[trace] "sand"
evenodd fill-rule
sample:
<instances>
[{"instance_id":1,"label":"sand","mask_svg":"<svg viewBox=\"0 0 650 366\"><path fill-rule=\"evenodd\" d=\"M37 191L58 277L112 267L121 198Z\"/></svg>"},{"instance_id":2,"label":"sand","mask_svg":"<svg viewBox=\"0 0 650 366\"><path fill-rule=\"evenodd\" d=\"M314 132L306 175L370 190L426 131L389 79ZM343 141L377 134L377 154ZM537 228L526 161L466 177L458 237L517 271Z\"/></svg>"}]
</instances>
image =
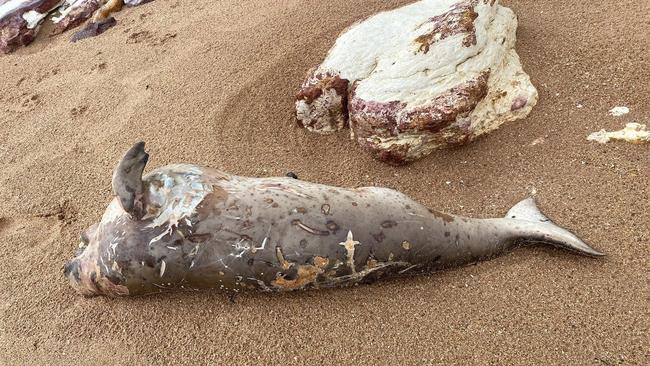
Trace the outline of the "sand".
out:
<instances>
[{"instance_id":1,"label":"sand","mask_svg":"<svg viewBox=\"0 0 650 366\"><path fill-rule=\"evenodd\" d=\"M116 14L118 25L96 39L68 44L69 33L52 39L42 36L31 46L0 60L0 365L229 364L534 364L641 365L650 363L650 161L649 146L614 143L603 145L586 141L587 134L601 129L618 130L631 120L650 124L650 59L650 2L644 0L612 2L506 0L519 16L518 50L525 68L540 91L540 102L527 119L509 124L466 147L438 152L405 168L393 168L372 159L343 132L325 137L310 134L293 123L293 96L308 70L322 59L340 31L359 18L409 2L373 0L303 1L194 1L160 0ZM492 261L432 275L351 288L277 295L243 294L233 304L221 293L186 293L127 299L80 298L61 277L62 264L74 255L80 231L98 220L110 199L110 173L123 151L140 138L146 140L151 157L149 169L172 162L190 162L221 168L235 174L265 176L296 172L302 179L344 186L380 185L396 188L434 208L482 218L503 215L511 205L534 192L544 212L609 255L602 261L539 247L522 248ZM621 104L630 107L632 113L615 119L607 111Z\"/></svg>"}]
</instances>

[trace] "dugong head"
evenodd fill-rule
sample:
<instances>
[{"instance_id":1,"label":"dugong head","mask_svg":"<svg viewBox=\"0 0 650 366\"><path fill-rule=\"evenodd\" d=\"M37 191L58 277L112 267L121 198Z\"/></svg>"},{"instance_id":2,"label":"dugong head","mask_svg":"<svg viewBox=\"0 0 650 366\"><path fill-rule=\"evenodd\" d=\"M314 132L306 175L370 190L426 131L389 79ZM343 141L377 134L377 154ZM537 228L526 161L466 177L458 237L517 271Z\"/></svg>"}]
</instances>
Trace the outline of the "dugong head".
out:
<instances>
[{"instance_id":1,"label":"dugong head","mask_svg":"<svg viewBox=\"0 0 650 366\"><path fill-rule=\"evenodd\" d=\"M137 243L145 238L142 236L148 234L142 228L145 205L144 190L142 175L149 156L144 150L144 142L139 142L129 149L114 170L112 182L113 193L115 197L107 209L100 222L91 226L81 234L81 240L80 249L76 258L68 262L64 267L64 274L71 284L79 293L89 296L100 294L113 296L128 295L128 290L123 284L124 280L120 266L129 263L120 263L116 249L120 246L137 247ZM140 255L133 258L138 260Z\"/></svg>"},{"instance_id":2,"label":"dugong head","mask_svg":"<svg viewBox=\"0 0 650 366\"><path fill-rule=\"evenodd\" d=\"M128 295L129 291L125 285L125 279L122 272L122 266L129 265L121 260L117 249L123 249L128 241L138 240L139 225L137 221L132 220L126 212L121 207L117 197L109 206L99 223L93 225L81 234L81 241L78 256L65 264L64 269L64 274L74 289L81 294L86 296L101 295L115 296Z\"/></svg>"},{"instance_id":3,"label":"dugong head","mask_svg":"<svg viewBox=\"0 0 650 366\"><path fill-rule=\"evenodd\" d=\"M155 292L156 288L149 288L165 274L165 279L173 279L174 266L170 264L184 265L184 246L196 232L200 218L197 211L203 202L213 191L213 186L228 176L216 170L187 164L177 164L156 169L143 177L143 172L149 156L144 150L144 143L140 142L129 149L114 170L112 182L114 198L106 210L100 222L92 226L81 234L80 254L64 266L64 275L78 292L87 296L99 295L120 296L136 293Z\"/></svg>"}]
</instances>

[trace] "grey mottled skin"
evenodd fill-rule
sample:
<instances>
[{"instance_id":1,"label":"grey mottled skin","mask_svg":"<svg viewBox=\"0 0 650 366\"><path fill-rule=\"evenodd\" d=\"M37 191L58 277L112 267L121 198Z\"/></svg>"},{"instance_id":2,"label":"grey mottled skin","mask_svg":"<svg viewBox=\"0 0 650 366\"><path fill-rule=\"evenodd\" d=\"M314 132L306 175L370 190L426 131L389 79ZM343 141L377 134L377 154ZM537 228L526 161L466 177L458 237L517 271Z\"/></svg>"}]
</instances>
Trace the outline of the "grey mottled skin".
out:
<instances>
[{"instance_id":1,"label":"grey mottled skin","mask_svg":"<svg viewBox=\"0 0 650 366\"><path fill-rule=\"evenodd\" d=\"M80 294L118 296L154 293L169 290L207 289L280 291L341 286L373 281L380 277L428 272L478 261L500 254L522 241L546 242L592 256L602 255L569 232L555 225L538 211L531 199L523 201L511 209L506 218L480 220L449 215L430 210L397 191L373 187L350 189L332 187L288 178L249 178L229 175L216 170L190 165L173 165L155 170L144 177L141 200L145 213L142 217L134 212L129 188L113 201L99 224L92 227L82 236L84 252L66 265L65 275ZM119 185L120 171L141 172L146 162L143 143L131 149L117 168L115 185ZM126 174L125 185L133 188L132 174Z\"/></svg>"}]
</instances>

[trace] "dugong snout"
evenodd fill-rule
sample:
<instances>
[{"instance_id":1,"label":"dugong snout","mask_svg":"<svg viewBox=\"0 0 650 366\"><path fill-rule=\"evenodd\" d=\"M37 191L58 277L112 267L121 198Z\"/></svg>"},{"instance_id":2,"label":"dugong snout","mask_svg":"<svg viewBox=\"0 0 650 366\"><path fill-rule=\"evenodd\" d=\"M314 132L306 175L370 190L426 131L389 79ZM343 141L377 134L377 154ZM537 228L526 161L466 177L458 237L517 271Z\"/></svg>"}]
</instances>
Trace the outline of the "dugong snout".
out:
<instances>
[{"instance_id":1,"label":"dugong snout","mask_svg":"<svg viewBox=\"0 0 650 366\"><path fill-rule=\"evenodd\" d=\"M69 261L64 265L63 271L65 278L67 278L71 286L77 291L85 296L92 296L97 294L97 288L95 280L96 276L90 275L86 279L82 279L82 274L81 261L77 258Z\"/></svg>"},{"instance_id":2,"label":"dugong snout","mask_svg":"<svg viewBox=\"0 0 650 366\"><path fill-rule=\"evenodd\" d=\"M68 280L70 284L76 291L85 296L93 296L104 294L122 295L129 292L125 287L121 286L121 274L113 269L104 265L98 258L98 254L96 249L99 245L97 238L98 224L94 224L82 233L80 238L81 242L75 258L65 263L63 270L64 277Z\"/></svg>"},{"instance_id":3,"label":"dugong snout","mask_svg":"<svg viewBox=\"0 0 650 366\"><path fill-rule=\"evenodd\" d=\"M83 296L90 297L104 294L110 296L121 296L128 295L128 289L121 285L121 276L113 271L100 269L96 264L96 258L86 256L82 255L66 263L63 269L64 275L75 290Z\"/></svg>"},{"instance_id":4,"label":"dugong snout","mask_svg":"<svg viewBox=\"0 0 650 366\"><path fill-rule=\"evenodd\" d=\"M97 276L96 272L83 265L83 261L78 257L69 261L65 264L63 269L64 275L68 280L71 286L82 295L87 296L94 296L100 293L97 282Z\"/></svg>"},{"instance_id":5,"label":"dugong snout","mask_svg":"<svg viewBox=\"0 0 650 366\"><path fill-rule=\"evenodd\" d=\"M79 273L79 261L76 259L69 261L64 265L64 275L65 277L70 279L72 278L78 281L80 280Z\"/></svg>"}]
</instances>

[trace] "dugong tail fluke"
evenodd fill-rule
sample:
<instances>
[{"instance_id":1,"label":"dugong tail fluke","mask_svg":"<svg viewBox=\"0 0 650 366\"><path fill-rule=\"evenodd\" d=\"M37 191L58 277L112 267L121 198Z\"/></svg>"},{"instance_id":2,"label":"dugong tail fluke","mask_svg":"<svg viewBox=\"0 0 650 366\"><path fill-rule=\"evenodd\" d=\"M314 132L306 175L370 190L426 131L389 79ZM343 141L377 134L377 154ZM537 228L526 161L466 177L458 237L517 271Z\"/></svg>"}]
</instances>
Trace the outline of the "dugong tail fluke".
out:
<instances>
[{"instance_id":1,"label":"dugong tail fluke","mask_svg":"<svg viewBox=\"0 0 650 366\"><path fill-rule=\"evenodd\" d=\"M583 254L591 256L604 256L604 254L594 249L572 233L554 223L539 210L533 198L527 198L511 208L506 215L506 219L512 220L513 224L520 232L521 237L523 241L532 243L539 242L548 243Z\"/></svg>"}]
</instances>

